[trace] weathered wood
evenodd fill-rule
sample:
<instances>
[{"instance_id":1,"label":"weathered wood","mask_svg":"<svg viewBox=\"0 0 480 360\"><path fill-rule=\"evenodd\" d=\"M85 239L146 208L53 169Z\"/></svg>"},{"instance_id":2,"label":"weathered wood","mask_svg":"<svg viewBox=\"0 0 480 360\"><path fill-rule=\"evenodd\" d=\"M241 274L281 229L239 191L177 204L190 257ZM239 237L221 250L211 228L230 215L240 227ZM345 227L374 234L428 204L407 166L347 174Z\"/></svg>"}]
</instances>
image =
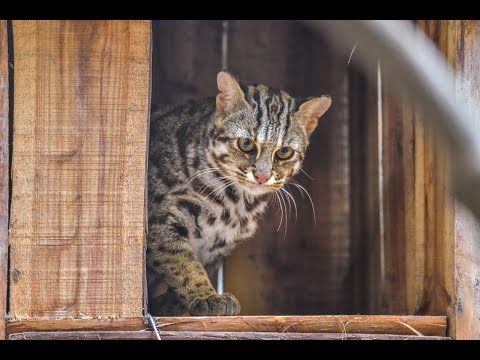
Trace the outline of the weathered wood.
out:
<instances>
[{"instance_id":1,"label":"weathered wood","mask_svg":"<svg viewBox=\"0 0 480 360\"><path fill-rule=\"evenodd\" d=\"M382 71L382 91L377 102L371 102L373 94L364 100L367 109L363 113L376 111L381 103L382 109L380 121L370 115L369 122L377 124L382 131L378 140L380 154L371 153L365 140L361 142L357 137L367 137L368 141L375 138L374 130L365 135L365 129L360 128L358 122L362 117L362 111L352 113L352 144L357 148L352 150L353 155L362 147L368 159L359 164L352 163L353 174L373 173L365 164L377 161L379 168L378 174L374 173L361 184L351 181L359 189L353 198L360 207L353 214L353 221L358 217L353 226L353 242L354 270L357 275L362 261L366 263L365 270L383 256L382 264L377 265L368 281L361 283L358 292L367 291L369 299L375 303L363 304L368 308L356 307L358 312L424 314L443 315L454 297L454 280L452 255L453 211L452 201L446 190L448 186L446 174L446 155L429 128L425 129L423 115L413 104L411 98L395 95L392 90L393 85ZM383 219L383 232L378 236L381 231L380 221L372 223L370 210L372 205L366 206L362 196L369 198L376 196L371 189L377 178L381 179L379 186L382 193L378 210ZM448 36L435 30L430 30L431 35L435 34L437 41L448 42ZM384 254L374 252L376 240L380 243ZM357 240L362 232L371 235L365 240ZM367 254L361 258L361 251L366 247ZM373 234L373 246L369 245ZM375 74L375 70L370 70L370 74ZM359 274L369 274L364 270Z\"/></svg>"},{"instance_id":2,"label":"weathered wood","mask_svg":"<svg viewBox=\"0 0 480 360\"><path fill-rule=\"evenodd\" d=\"M194 331L160 331L161 340L449 340L449 337L408 335L372 334L325 333L276 333L254 332L216 332L204 331L200 332ZM129 339L146 340L157 340L153 331L99 331L69 332L62 331L58 332L30 332L18 333L9 335L9 340L125 340Z\"/></svg>"},{"instance_id":3,"label":"weathered wood","mask_svg":"<svg viewBox=\"0 0 480 360\"><path fill-rule=\"evenodd\" d=\"M415 257L423 262L422 266L417 260L416 275L416 285L415 314L448 314L450 321L450 331L454 331L452 314L449 310L455 302L455 274L452 270L454 266L454 201L448 191L450 187L448 173L449 169L447 151L441 144L439 136L428 124L422 112L415 109L415 156L417 177L416 182L416 230L415 235L417 243ZM446 22L442 25L437 21L418 21L419 26L437 45L447 56L447 60L452 64L453 58L451 53L455 46L456 31L452 32L449 28L454 23ZM424 210L422 215L419 210L423 206ZM421 275L425 276L422 281Z\"/></svg>"},{"instance_id":4,"label":"weathered wood","mask_svg":"<svg viewBox=\"0 0 480 360\"><path fill-rule=\"evenodd\" d=\"M149 106L150 56L150 21L14 21L15 83L15 106L11 228L10 315L15 319L34 317L62 318L67 317L141 317L143 304L145 160Z\"/></svg>"},{"instance_id":5,"label":"weathered wood","mask_svg":"<svg viewBox=\"0 0 480 360\"><path fill-rule=\"evenodd\" d=\"M344 315L328 316L247 316L225 317L156 317L157 327L163 331L207 331L286 332L301 332L336 333L340 332L355 333L386 334L411 335L416 333L412 328L426 336L445 336L446 328L446 318L441 316L386 316L376 315L372 316ZM8 326L8 334L36 331L59 331L120 330L131 331L148 329L149 325L145 323L142 318L127 320L57 320L43 321L39 320L17 321L9 321Z\"/></svg>"},{"instance_id":6,"label":"weathered wood","mask_svg":"<svg viewBox=\"0 0 480 360\"><path fill-rule=\"evenodd\" d=\"M216 75L221 69L221 22L217 20L162 20L153 22L152 88L152 104L180 104L190 99L216 95Z\"/></svg>"},{"instance_id":7,"label":"weathered wood","mask_svg":"<svg viewBox=\"0 0 480 360\"><path fill-rule=\"evenodd\" d=\"M458 339L480 339L480 221L473 216L472 212L458 201L455 205L455 272L456 300L450 303L449 315L452 320L451 327L453 336ZM480 135L480 36L480 21L468 20L457 21L435 21L446 34L448 41L440 47L457 71L455 86L457 90L462 91L469 96L466 108L472 116L477 140ZM475 187L475 191L477 194L479 189ZM452 159L453 163L458 159ZM467 188L465 194L469 194ZM457 175L453 174L455 180Z\"/></svg>"},{"instance_id":8,"label":"weathered wood","mask_svg":"<svg viewBox=\"0 0 480 360\"><path fill-rule=\"evenodd\" d=\"M9 190L9 91L8 68L8 51L7 20L0 20L0 340L6 338L6 328L5 324L7 297L8 246L8 212Z\"/></svg>"},{"instance_id":9,"label":"weathered wood","mask_svg":"<svg viewBox=\"0 0 480 360\"><path fill-rule=\"evenodd\" d=\"M379 123L380 115L377 110L378 90L377 81L370 81L355 67L355 61L353 58L351 65L349 81L350 113L350 131L349 136L350 146L351 218L351 238L352 266L350 274L352 287L352 313L384 313L382 290L383 282L381 264L381 240L380 223L381 219L380 196L381 189L380 184L380 148ZM370 66L377 67L377 63Z\"/></svg>"},{"instance_id":10,"label":"weathered wood","mask_svg":"<svg viewBox=\"0 0 480 360\"><path fill-rule=\"evenodd\" d=\"M128 331L143 330L148 328L148 325L143 318L132 318L130 319L75 319L53 320L44 319L40 320L10 320L7 324L7 333L9 334L21 332L40 331L108 331Z\"/></svg>"},{"instance_id":11,"label":"weathered wood","mask_svg":"<svg viewBox=\"0 0 480 360\"><path fill-rule=\"evenodd\" d=\"M285 188L295 196L299 218L295 220L295 211L290 212L287 231L285 235L285 216L279 232L280 215L278 205L272 205L272 210L265 215L254 238L238 248L225 262L225 289L237 296L242 306L242 314L254 315L267 314L325 314L350 312L350 288L347 278L350 262L350 243L349 198L350 188L348 164L349 149L348 138L348 114L347 107L348 83L345 70L349 54L336 54L322 37L315 36L307 29L291 21L230 21L229 58L229 69L245 82L264 83L272 87L285 90L294 96L310 96L330 94L333 100L332 107L322 119L314 133L303 167L308 176L301 172L295 179L311 193L316 213L316 227L308 197L303 198L297 189L290 185Z\"/></svg>"},{"instance_id":12,"label":"weathered wood","mask_svg":"<svg viewBox=\"0 0 480 360\"><path fill-rule=\"evenodd\" d=\"M385 268L383 296L384 300L384 312L389 313L407 313L407 270L407 258L406 254L408 240L407 233L409 229L407 223L414 214L407 206L412 203L413 190L412 192L415 171L412 152L413 148L412 110L407 106L398 105L397 99L388 93L388 86L383 78L382 102L383 106L382 126L383 132L383 150L382 159L383 175L384 243L384 263Z\"/></svg>"}]
</instances>

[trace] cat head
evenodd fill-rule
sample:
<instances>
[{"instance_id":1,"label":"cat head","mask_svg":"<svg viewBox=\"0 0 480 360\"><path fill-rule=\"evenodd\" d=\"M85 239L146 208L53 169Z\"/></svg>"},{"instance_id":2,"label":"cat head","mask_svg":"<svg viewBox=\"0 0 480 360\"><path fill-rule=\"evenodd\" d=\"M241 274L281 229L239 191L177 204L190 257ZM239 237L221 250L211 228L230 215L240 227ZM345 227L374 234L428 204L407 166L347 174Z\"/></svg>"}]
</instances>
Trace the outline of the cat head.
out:
<instances>
[{"instance_id":1,"label":"cat head","mask_svg":"<svg viewBox=\"0 0 480 360\"><path fill-rule=\"evenodd\" d=\"M248 191L256 195L277 190L300 170L309 141L310 136L316 127L319 119L330 108L331 100L329 96L314 97L304 100L292 97L285 92L272 89L264 85L245 85L236 80L233 76L225 72L219 72L217 78L218 94L216 98L216 111L214 127L210 141L209 157L221 174L238 183Z\"/></svg>"}]
</instances>

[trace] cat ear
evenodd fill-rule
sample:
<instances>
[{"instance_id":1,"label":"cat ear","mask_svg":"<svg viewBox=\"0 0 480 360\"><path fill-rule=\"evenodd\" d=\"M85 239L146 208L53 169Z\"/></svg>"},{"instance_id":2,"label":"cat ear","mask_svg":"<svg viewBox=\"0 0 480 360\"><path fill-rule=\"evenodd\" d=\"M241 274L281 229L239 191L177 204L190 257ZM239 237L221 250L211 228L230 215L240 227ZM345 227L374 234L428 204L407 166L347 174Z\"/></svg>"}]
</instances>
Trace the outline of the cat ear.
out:
<instances>
[{"instance_id":1,"label":"cat ear","mask_svg":"<svg viewBox=\"0 0 480 360\"><path fill-rule=\"evenodd\" d=\"M302 103L299 107L297 113L299 117L300 121L304 123L307 134L307 136L310 136L317 126L319 118L328 110L332 102L330 96L326 95L321 95L323 96L310 99Z\"/></svg>"},{"instance_id":2,"label":"cat ear","mask_svg":"<svg viewBox=\"0 0 480 360\"><path fill-rule=\"evenodd\" d=\"M239 84L235 78L231 75L226 72L218 72L217 79L217 84L219 93L216 98L216 102L217 110L223 113L232 111L235 107L244 102L244 94Z\"/></svg>"}]
</instances>

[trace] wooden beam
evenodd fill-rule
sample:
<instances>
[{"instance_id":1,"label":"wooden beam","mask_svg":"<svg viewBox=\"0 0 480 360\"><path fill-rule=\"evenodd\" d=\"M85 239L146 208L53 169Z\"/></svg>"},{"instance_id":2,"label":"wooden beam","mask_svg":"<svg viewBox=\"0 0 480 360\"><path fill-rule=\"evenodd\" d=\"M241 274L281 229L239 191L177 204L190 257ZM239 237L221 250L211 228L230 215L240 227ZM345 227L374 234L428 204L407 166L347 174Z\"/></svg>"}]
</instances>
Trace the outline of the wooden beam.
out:
<instances>
[{"instance_id":1,"label":"wooden beam","mask_svg":"<svg viewBox=\"0 0 480 360\"><path fill-rule=\"evenodd\" d=\"M15 319L35 317L59 318L102 317L142 317L143 305L144 238L144 202L147 129L149 114L150 50L150 21L13 21L15 61L15 106L11 225L10 315Z\"/></svg>"},{"instance_id":2,"label":"wooden beam","mask_svg":"<svg viewBox=\"0 0 480 360\"><path fill-rule=\"evenodd\" d=\"M480 339L480 220L465 206L458 201L455 205L455 231L454 236L456 301L450 302L450 316L453 320L451 326L454 336L458 339ZM454 59L457 72L456 89L469 95L467 108L472 115L472 125L476 130L477 142L480 135L480 29L480 21L476 20L451 21L437 21L453 39L442 49L449 57ZM478 195L478 187L473 189Z\"/></svg>"},{"instance_id":3,"label":"wooden beam","mask_svg":"<svg viewBox=\"0 0 480 360\"><path fill-rule=\"evenodd\" d=\"M231 331L248 332L260 332L337 333L341 332L354 333L411 335L418 335L416 331L426 336L445 336L446 330L446 318L441 316L386 316L376 315L370 316L348 315L321 315L319 316L246 316L224 317L162 317L156 318L158 328L163 331L210 331L227 332ZM58 320L42 321L38 320L20 321L9 321L8 326L8 334L23 332L42 331L53 331L126 330L131 331L148 329L149 325L145 323L142 318L127 320Z\"/></svg>"},{"instance_id":4,"label":"wooden beam","mask_svg":"<svg viewBox=\"0 0 480 360\"><path fill-rule=\"evenodd\" d=\"M160 331L161 340L447 340L450 338L437 336L400 335L384 334L360 334L338 333L300 333L250 332L227 332L197 331ZM60 331L58 332L26 332L13 334L9 335L9 340L123 340L132 339L143 340L155 340L155 334L151 331L80 331L74 332Z\"/></svg>"},{"instance_id":5,"label":"wooden beam","mask_svg":"<svg viewBox=\"0 0 480 360\"><path fill-rule=\"evenodd\" d=\"M5 339L6 333L6 325L5 325L7 297L8 245L8 212L9 190L9 90L8 67L7 20L0 20L0 340Z\"/></svg>"}]
</instances>

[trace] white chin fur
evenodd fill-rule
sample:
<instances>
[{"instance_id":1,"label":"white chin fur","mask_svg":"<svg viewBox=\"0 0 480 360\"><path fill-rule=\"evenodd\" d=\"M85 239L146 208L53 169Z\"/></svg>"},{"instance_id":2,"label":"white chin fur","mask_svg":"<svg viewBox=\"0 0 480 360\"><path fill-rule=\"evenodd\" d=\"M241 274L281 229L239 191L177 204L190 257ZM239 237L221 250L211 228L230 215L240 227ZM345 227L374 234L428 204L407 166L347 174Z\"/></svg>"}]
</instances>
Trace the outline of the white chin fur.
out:
<instances>
[{"instance_id":1,"label":"white chin fur","mask_svg":"<svg viewBox=\"0 0 480 360\"><path fill-rule=\"evenodd\" d=\"M269 191L265 186L261 185L252 185L254 186L250 186L246 187L247 190L254 195L260 195L269 192Z\"/></svg>"}]
</instances>

